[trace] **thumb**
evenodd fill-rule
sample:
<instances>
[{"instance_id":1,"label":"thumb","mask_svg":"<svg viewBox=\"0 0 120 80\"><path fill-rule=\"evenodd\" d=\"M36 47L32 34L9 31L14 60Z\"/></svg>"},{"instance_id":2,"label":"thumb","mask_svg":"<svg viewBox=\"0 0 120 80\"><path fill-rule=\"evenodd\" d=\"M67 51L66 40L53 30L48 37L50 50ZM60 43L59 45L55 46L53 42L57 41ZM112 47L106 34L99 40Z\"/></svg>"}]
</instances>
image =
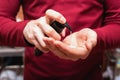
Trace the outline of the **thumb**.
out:
<instances>
[{"instance_id":1,"label":"thumb","mask_svg":"<svg viewBox=\"0 0 120 80\"><path fill-rule=\"evenodd\" d=\"M62 37L65 37L66 33L66 28L64 28L60 34Z\"/></svg>"},{"instance_id":2,"label":"thumb","mask_svg":"<svg viewBox=\"0 0 120 80\"><path fill-rule=\"evenodd\" d=\"M89 41L86 41L85 45L88 51L91 51L93 47L92 45L92 41L88 40Z\"/></svg>"}]
</instances>

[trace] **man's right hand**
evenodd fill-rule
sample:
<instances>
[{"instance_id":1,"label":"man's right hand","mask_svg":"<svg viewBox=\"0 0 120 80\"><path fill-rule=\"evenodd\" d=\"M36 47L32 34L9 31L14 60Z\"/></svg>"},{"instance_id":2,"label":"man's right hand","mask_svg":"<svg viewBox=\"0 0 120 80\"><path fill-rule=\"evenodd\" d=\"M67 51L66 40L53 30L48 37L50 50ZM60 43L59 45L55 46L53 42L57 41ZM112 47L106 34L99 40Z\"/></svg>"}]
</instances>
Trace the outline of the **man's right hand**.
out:
<instances>
[{"instance_id":1,"label":"man's right hand","mask_svg":"<svg viewBox=\"0 0 120 80\"><path fill-rule=\"evenodd\" d=\"M24 36L27 41L32 44L36 46L35 47L42 51L43 52L49 51L48 50L44 41L43 42L43 38L47 36L48 37L54 38L56 40L61 40L61 36L50 26L50 23L55 20L63 24L67 21L66 20L63 15L58 12L57 12L53 10L50 9L46 11L45 16L41 17L40 18L35 20L30 20L32 21L28 22L23 31Z\"/></svg>"}]
</instances>

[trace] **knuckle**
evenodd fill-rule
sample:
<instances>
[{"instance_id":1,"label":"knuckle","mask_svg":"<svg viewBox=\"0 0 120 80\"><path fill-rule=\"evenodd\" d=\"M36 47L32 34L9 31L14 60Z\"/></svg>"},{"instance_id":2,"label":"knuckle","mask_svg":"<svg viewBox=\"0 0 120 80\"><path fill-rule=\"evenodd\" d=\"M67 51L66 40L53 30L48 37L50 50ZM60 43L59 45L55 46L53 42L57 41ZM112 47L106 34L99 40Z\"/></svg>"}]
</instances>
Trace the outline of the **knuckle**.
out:
<instances>
[{"instance_id":1,"label":"knuckle","mask_svg":"<svg viewBox=\"0 0 120 80\"><path fill-rule=\"evenodd\" d=\"M57 17L56 15L56 20L58 20L62 18L61 14L60 16L59 14Z\"/></svg>"},{"instance_id":2,"label":"knuckle","mask_svg":"<svg viewBox=\"0 0 120 80\"><path fill-rule=\"evenodd\" d=\"M40 20L38 25L41 26L42 26L42 23L44 23Z\"/></svg>"},{"instance_id":3,"label":"knuckle","mask_svg":"<svg viewBox=\"0 0 120 80\"><path fill-rule=\"evenodd\" d=\"M49 9L44 13L48 15L51 10L52 9Z\"/></svg>"},{"instance_id":4,"label":"knuckle","mask_svg":"<svg viewBox=\"0 0 120 80\"><path fill-rule=\"evenodd\" d=\"M54 30L50 30L50 29L45 33L49 36L50 36L54 34Z\"/></svg>"},{"instance_id":5,"label":"knuckle","mask_svg":"<svg viewBox=\"0 0 120 80\"><path fill-rule=\"evenodd\" d=\"M32 35L28 35L28 37L30 40L34 40L34 36Z\"/></svg>"},{"instance_id":6,"label":"knuckle","mask_svg":"<svg viewBox=\"0 0 120 80\"><path fill-rule=\"evenodd\" d=\"M47 48L46 45L42 45L42 49L46 49Z\"/></svg>"}]
</instances>

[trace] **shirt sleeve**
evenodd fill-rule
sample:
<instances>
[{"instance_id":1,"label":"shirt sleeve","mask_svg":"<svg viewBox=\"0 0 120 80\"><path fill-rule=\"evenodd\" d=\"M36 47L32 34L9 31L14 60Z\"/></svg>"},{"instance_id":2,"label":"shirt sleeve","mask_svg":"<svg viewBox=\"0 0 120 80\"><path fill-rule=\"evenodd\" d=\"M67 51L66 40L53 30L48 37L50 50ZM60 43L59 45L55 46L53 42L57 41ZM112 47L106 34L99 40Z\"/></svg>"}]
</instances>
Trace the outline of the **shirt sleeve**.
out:
<instances>
[{"instance_id":1,"label":"shirt sleeve","mask_svg":"<svg viewBox=\"0 0 120 80\"><path fill-rule=\"evenodd\" d=\"M11 0L0 0L0 45L13 46L27 46L27 44L25 42L23 34L23 30L28 21L29 20L27 20L20 22L16 22L16 16L20 6L20 0L13 0L15 1Z\"/></svg>"},{"instance_id":2,"label":"shirt sleeve","mask_svg":"<svg viewBox=\"0 0 120 80\"><path fill-rule=\"evenodd\" d=\"M103 6L104 12L103 26L100 27L102 28L99 28L95 29L96 32L98 36L97 37L98 40L97 45L98 46L101 48L110 48L108 49L113 48L115 48L120 47L120 0L114 1L116 0L104 0Z\"/></svg>"}]
</instances>

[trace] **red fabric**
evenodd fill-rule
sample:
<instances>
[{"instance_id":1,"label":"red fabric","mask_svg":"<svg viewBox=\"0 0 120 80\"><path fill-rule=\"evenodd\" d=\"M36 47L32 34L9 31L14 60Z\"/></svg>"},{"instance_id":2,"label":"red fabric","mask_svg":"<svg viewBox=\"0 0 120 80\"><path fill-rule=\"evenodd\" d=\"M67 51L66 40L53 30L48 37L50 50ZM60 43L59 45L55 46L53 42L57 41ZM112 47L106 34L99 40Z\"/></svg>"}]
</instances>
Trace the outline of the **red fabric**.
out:
<instances>
[{"instance_id":1,"label":"red fabric","mask_svg":"<svg viewBox=\"0 0 120 80\"><path fill-rule=\"evenodd\" d=\"M27 46L23 37L22 30L23 32L24 27L28 21L32 19L36 19L44 15L44 12L49 8L54 9L60 12L66 17L67 21L72 27L73 31L77 31L82 29L83 28L89 28L93 29L97 32L98 36L98 43L97 45L86 60L79 60L75 62L70 61L68 60L64 60L60 59L53 54L51 53L41 55L43 56L38 57L34 56L34 49L31 47L26 48L25 59L25 76L24 80L102 80L101 74L101 70L100 66L102 63L102 57L103 49L106 48L112 48L119 47L120 43L120 39L119 35L120 31L120 1L118 0L117 1L111 0L20 0L0 0L0 43L1 45L20 46ZM20 23L15 22L15 17L20 5L21 4L22 4L24 13L25 21L19 22Z\"/></svg>"}]
</instances>

